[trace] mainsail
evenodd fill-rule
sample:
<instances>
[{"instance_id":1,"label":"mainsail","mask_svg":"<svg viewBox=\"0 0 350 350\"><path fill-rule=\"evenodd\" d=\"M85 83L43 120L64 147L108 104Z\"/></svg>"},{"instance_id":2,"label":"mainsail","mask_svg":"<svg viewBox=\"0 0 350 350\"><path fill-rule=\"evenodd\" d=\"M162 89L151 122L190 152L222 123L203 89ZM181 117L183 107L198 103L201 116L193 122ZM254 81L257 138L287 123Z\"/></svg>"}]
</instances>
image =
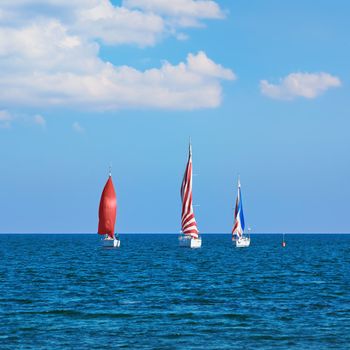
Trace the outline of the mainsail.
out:
<instances>
[{"instance_id":1,"label":"mainsail","mask_svg":"<svg viewBox=\"0 0 350 350\"><path fill-rule=\"evenodd\" d=\"M194 238L198 238L198 233L199 233L196 222L193 209L192 198L192 148L190 143L189 148L189 153L188 160L181 187L182 211L182 216L181 220L182 226L182 231L185 235L189 235Z\"/></svg>"},{"instance_id":2,"label":"mainsail","mask_svg":"<svg viewBox=\"0 0 350 350\"><path fill-rule=\"evenodd\" d=\"M114 231L116 220L116 216L117 204L116 195L112 180L111 173L105 185L101 196L99 208L99 216L98 233L102 235L108 234L112 238L114 238Z\"/></svg>"},{"instance_id":3,"label":"mainsail","mask_svg":"<svg viewBox=\"0 0 350 350\"><path fill-rule=\"evenodd\" d=\"M232 231L233 238L235 238L235 236L240 237L242 236L244 231L245 225L244 219L243 208L241 193L241 187L240 180L238 180L238 190L236 202L234 217L234 225Z\"/></svg>"}]
</instances>

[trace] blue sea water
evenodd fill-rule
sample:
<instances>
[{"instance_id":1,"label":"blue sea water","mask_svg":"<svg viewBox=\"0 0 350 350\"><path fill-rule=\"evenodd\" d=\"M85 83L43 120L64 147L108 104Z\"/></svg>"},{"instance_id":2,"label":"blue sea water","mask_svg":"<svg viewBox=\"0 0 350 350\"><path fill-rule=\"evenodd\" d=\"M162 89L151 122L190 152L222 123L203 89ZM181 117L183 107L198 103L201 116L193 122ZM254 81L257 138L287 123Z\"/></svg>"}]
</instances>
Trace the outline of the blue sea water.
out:
<instances>
[{"instance_id":1,"label":"blue sea water","mask_svg":"<svg viewBox=\"0 0 350 350\"><path fill-rule=\"evenodd\" d=\"M0 235L0 349L244 349L350 349L350 235L286 235L287 247L281 248L281 235L253 235L251 247L247 249L237 249L232 246L229 235L203 235L203 247L197 250L178 248L177 235L122 235L121 249L102 249L97 235L52 235Z\"/></svg>"}]
</instances>

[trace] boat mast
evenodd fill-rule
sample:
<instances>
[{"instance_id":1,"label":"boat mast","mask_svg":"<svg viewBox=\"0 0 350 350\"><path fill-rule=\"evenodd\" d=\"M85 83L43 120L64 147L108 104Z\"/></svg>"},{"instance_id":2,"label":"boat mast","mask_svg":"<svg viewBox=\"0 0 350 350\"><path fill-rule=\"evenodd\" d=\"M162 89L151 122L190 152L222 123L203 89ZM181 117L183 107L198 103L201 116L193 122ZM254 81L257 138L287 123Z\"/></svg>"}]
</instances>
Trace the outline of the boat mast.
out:
<instances>
[{"instance_id":1,"label":"boat mast","mask_svg":"<svg viewBox=\"0 0 350 350\"><path fill-rule=\"evenodd\" d=\"M112 176L112 164L110 161L109 168L109 175L108 173L110 179ZM113 232L113 236L116 237L118 237L116 233L117 232Z\"/></svg>"}]
</instances>

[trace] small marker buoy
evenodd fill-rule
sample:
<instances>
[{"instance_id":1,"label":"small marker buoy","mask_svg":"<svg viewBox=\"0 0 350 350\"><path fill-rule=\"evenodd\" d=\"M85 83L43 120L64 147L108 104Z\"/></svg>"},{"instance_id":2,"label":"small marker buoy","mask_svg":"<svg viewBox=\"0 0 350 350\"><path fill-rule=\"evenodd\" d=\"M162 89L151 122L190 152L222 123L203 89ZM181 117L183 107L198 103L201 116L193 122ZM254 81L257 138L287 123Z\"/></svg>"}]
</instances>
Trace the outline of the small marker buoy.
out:
<instances>
[{"instance_id":1,"label":"small marker buoy","mask_svg":"<svg viewBox=\"0 0 350 350\"><path fill-rule=\"evenodd\" d=\"M285 236L283 232L282 245L283 248L286 247L286 243L284 237Z\"/></svg>"}]
</instances>

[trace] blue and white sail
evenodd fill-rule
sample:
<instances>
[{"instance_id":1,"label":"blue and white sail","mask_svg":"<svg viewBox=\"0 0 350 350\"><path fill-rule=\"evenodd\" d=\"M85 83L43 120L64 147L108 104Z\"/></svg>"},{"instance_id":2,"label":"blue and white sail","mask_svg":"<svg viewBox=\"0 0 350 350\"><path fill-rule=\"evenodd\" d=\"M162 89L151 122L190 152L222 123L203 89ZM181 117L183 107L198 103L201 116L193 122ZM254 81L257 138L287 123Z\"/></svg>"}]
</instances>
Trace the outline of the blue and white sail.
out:
<instances>
[{"instance_id":1,"label":"blue and white sail","mask_svg":"<svg viewBox=\"0 0 350 350\"><path fill-rule=\"evenodd\" d=\"M234 216L234 225L232 231L233 239L239 238L243 236L245 225L244 219L243 206L241 192L241 187L240 180L238 180L238 190L235 209Z\"/></svg>"}]
</instances>

